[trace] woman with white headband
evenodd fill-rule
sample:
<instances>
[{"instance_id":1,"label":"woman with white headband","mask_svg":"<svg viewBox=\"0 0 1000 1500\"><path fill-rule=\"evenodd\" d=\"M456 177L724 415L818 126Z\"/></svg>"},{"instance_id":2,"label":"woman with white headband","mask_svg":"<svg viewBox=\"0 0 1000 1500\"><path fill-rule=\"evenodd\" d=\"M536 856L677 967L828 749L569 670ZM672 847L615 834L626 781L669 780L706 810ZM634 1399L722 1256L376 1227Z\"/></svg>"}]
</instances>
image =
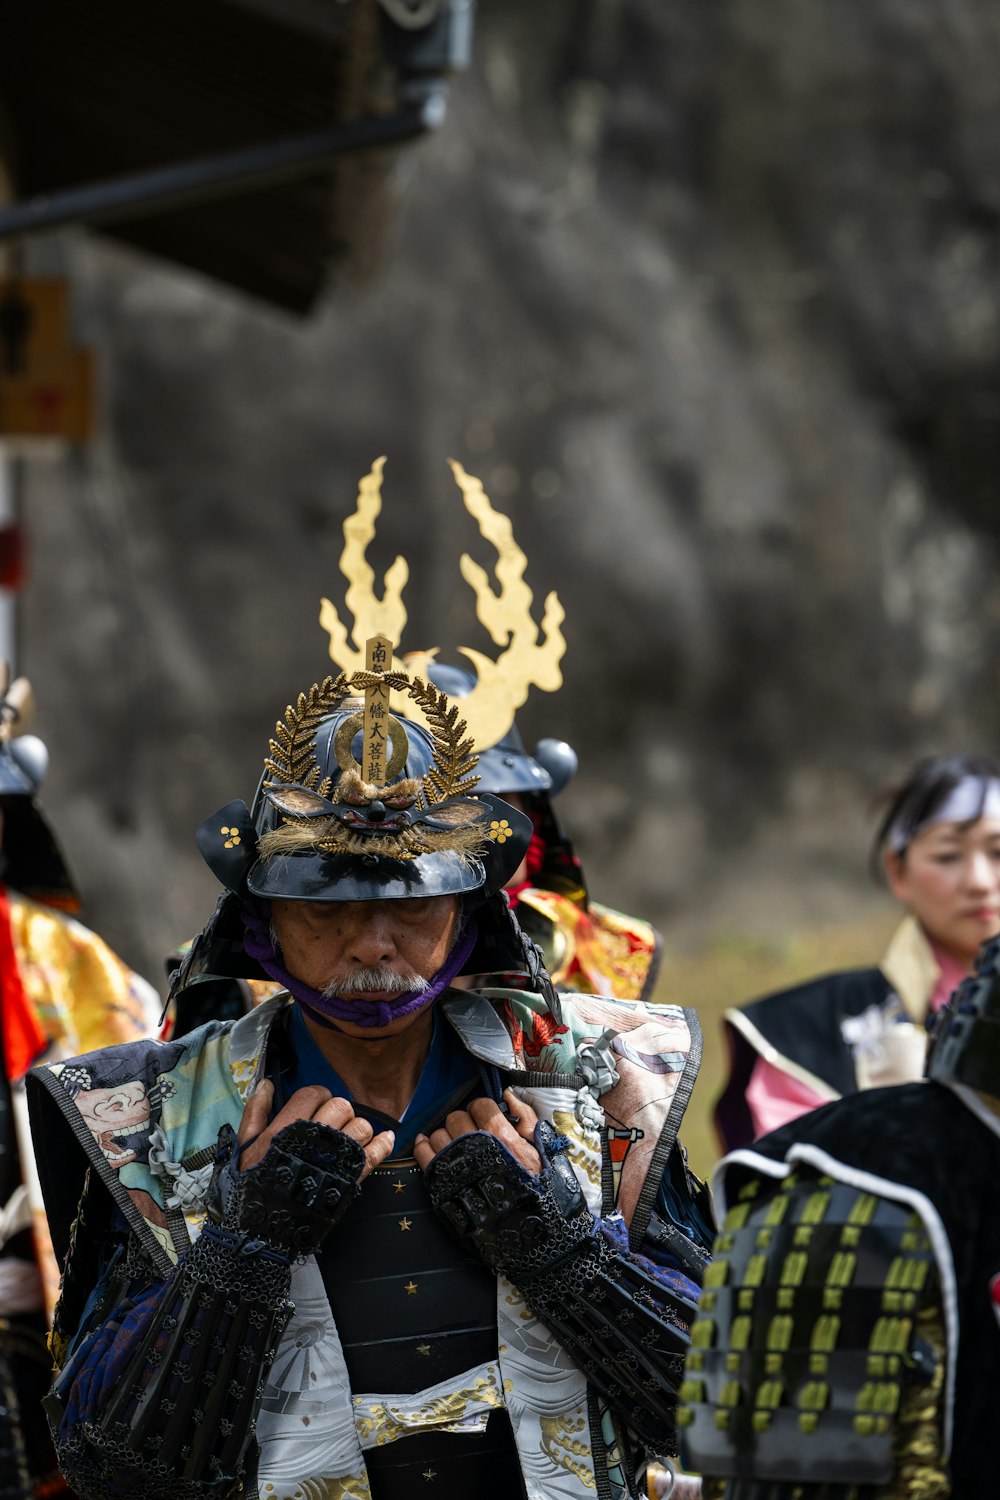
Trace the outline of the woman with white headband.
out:
<instances>
[{"instance_id":1,"label":"woman with white headband","mask_svg":"<svg viewBox=\"0 0 1000 1500\"><path fill-rule=\"evenodd\" d=\"M889 793L872 848L872 860L907 913L878 967L833 973L725 1013L731 1068L729 1080L715 1108L716 1125L725 1150L733 1150L828 1101L863 1089L921 1078L927 1042L926 1022L969 971L982 942L1000 933L1000 769L986 757L959 755L921 760L900 786Z\"/></svg>"}]
</instances>

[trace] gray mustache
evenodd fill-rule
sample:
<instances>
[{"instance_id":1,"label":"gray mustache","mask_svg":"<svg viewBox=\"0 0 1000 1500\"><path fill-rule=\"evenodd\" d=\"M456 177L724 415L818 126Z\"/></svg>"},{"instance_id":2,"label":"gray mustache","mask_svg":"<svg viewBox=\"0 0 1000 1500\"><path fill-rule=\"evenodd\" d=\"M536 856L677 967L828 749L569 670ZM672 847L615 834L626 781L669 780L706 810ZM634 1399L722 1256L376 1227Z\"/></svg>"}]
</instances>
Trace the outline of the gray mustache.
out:
<instances>
[{"instance_id":1,"label":"gray mustache","mask_svg":"<svg viewBox=\"0 0 1000 1500\"><path fill-rule=\"evenodd\" d=\"M339 997L345 994L358 995L374 992L393 995L405 993L422 993L429 988L429 982L413 970L403 973L385 966L374 966L355 969L345 974L333 976L319 991L327 998Z\"/></svg>"}]
</instances>

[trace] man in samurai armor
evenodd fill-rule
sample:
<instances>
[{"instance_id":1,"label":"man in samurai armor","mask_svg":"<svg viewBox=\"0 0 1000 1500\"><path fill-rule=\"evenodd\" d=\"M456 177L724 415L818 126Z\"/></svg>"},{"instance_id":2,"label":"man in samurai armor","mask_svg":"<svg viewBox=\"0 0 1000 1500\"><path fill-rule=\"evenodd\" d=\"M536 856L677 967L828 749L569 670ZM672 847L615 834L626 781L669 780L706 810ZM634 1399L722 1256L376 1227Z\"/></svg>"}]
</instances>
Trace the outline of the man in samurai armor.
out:
<instances>
[{"instance_id":1,"label":"man in samurai armor","mask_svg":"<svg viewBox=\"0 0 1000 1500\"><path fill-rule=\"evenodd\" d=\"M178 1040L108 1049L33 1074L33 1125L54 1241L65 1266L53 1342L59 1373L46 1404L61 1464L81 1496L183 1500L251 1494L265 1500L410 1500L416 1495L624 1500L639 1491L648 1459L676 1452L674 1402L706 1257L705 1207L676 1139L701 1052L696 1017L684 1008L557 993L502 894L531 840L531 820L476 784L474 745L446 694L398 667L390 639L375 633L362 644L360 667L313 685L279 719L253 809L233 801L201 826L197 842L225 892L177 975L180 989L204 974L277 979L284 991L233 1022L211 1022ZM528 974L530 989L484 993L452 987L456 977L512 970Z\"/></svg>"},{"instance_id":2,"label":"man in samurai armor","mask_svg":"<svg viewBox=\"0 0 1000 1500\"><path fill-rule=\"evenodd\" d=\"M51 1251L30 1145L24 1079L29 1067L43 1057L66 1057L91 1047L151 1034L161 1006L153 988L130 971L105 944L68 914L79 907L79 899L62 853L35 797L48 765L46 748L40 739L23 733L32 707L31 690L23 677L10 685L6 667L0 669L0 1096L0 1500L25 1500L64 1492L41 1405L51 1380L51 1364L46 1347L48 1309L54 1304L58 1275Z\"/></svg>"},{"instance_id":3,"label":"man in samurai armor","mask_svg":"<svg viewBox=\"0 0 1000 1500\"><path fill-rule=\"evenodd\" d=\"M974 1500L995 1494L1000 1470L1000 1434L994 1409L1000 1374L1000 939L983 946L975 969L936 1016L925 1080L851 1095L809 1114L724 1159L719 1170L718 1199L724 1218L693 1332L679 1415L687 1461L705 1475L704 1494L717 1500Z\"/></svg>"}]
</instances>

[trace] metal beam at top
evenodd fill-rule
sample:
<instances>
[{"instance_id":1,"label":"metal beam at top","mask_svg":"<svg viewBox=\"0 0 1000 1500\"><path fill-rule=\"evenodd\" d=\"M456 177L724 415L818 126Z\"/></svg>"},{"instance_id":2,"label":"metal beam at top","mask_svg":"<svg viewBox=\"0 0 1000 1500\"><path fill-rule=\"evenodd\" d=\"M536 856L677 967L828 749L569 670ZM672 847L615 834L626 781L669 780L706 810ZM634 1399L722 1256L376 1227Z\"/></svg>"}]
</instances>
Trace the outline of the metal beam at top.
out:
<instances>
[{"instance_id":1,"label":"metal beam at top","mask_svg":"<svg viewBox=\"0 0 1000 1500\"><path fill-rule=\"evenodd\" d=\"M443 93L432 92L419 104L388 117L372 117L255 145L233 152L167 166L32 198L0 211L0 242L9 242L72 225L99 225L120 222L226 194L236 194L279 181L308 175L342 154L393 145L421 136L441 122L444 114Z\"/></svg>"},{"instance_id":2,"label":"metal beam at top","mask_svg":"<svg viewBox=\"0 0 1000 1500\"><path fill-rule=\"evenodd\" d=\"M331 7L329 0L228 0L242 10L248 11L327 40L338 39L343 36L350 18L345 3Z\"/></svg>"}]
</instances>

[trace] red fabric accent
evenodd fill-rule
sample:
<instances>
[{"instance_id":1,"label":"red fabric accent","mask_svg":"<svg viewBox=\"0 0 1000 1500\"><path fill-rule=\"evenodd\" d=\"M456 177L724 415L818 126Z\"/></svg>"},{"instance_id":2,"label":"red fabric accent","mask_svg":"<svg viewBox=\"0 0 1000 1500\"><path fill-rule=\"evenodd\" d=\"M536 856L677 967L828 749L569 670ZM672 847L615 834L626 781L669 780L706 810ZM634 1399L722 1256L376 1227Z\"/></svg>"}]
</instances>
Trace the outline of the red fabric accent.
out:
<instances>
[{"instance_id":1,"label":"red fabric accent","mask_svg":"<svg viewBox=\"0 0 1000 1500\"><path fill-rule=\"evenodd\" d=\"M544 1047L550 1043L554 1037L567 1032L569 1028L564 1024L560 1024L547 1012L533 1018L530 1038L525 1032L524 1041L524 1054L533 1058L539 1056Z\"/></svg>"},{"instance_id":2,"label":"red fabric accent","mask_svg":"<svg viewBox=\"0 0 1000 1500\"><path fill-rule=\"evenodd\" d=\"M47 1046L47 1039L40 1022L24 991L16 956L10 922L10 913L6 888L0 885L0 1030L2 1034L3 1060L7 1078L12 1081L21 1079Z\"/></svg>"},{"instance_id":3,"label":"red fabric accent","mask_svg":"<svg viewBox=\"0 0 1000 1500\"><path fill-rule=\"evenodd\" d=\"M17 522L9 522L0 526L0 586L13 590L19 590L24 586L26 569L25 564L25 541L23 528Z\"/></svg>"},{"instance_id":4,"label":"red fabric accent","mask_svg":"<svg viewBox=\"0 0 1000 1500\"><path fill-rule=\"evenodd\" d=\"M511 908L515 908L518 904L521 893L532 886L533 882L529 879L526 879L513 886L507 886L505 889Z\"/></svg>"},{"instance_id":5,"label":"red fabric accent","mask_svg":"<svg viewBox=\"0 0 1000 1500\"><path fill-rule=\"evenodd\" d=\"M512 908L516 908L522 892L536 883L536 878L544 866L547 849L546 841L538 831L541 816L533 813L532 816L536 831L531 836L525 857L526 878L515 885L509 885L505 888Z\"/></svg>"},{"instance_id":6,"label":"red fabric accent","mask_svg":"<svg viewBox=\"0 0 1000 1500\"><path fill-rule=\"evenodd\" d=\"M538 875L544 865L546 853L546 840L536 831L531 837L526 854L526 865L529 881Z\"/></svg>"}]
</instances>

